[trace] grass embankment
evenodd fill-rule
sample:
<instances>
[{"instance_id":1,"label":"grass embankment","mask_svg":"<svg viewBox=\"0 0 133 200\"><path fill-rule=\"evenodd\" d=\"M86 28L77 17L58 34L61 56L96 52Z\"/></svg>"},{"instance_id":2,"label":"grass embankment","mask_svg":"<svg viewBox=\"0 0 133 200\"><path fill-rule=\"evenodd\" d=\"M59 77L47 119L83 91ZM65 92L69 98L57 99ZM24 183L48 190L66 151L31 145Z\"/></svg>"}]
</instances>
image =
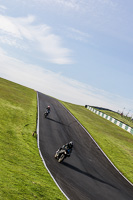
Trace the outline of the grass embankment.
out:
<instances>
[{"instance_id":1,"label":"grass embankment","mask_svg":"<svg viewBox=\"0 0 133 200\"><path fill-rule=\"evenodd\" d=\"M79 106L65 102L60 101L64 104L64 105L80 122L88 131L92 136L105 153L114 164L122 173L129 181L133 183L133 135L132 135L114 124L90 111L83 106Z\"/></svg>"},{"instance_id":2,"label":"grass embankment","mask_svg":"<svg viewBox=\"0 0 133 200\"><path fill-rule=\"evenodd\" d=\"M122 123L129 125L127 126L133 127L133 119L132 121L131 117L125 116L115 112L105 110L99 109L101 110L97 109L96 110L102 111L101 112L106 114L107 115L112 117L118 120L119 121L124 122ZM95 109L95 107L93 108Z\"/></svg>"},{"instance_id":3,"label":"grass embankment","mask_svg":"<svg viewBox=\"0 0 133 200\"><path fill-rule=\"evenodd\" d=\"M37 107L36 92L30 89L0 78L0 199L7 200L32 200L36 199L41 200L53 200L66 199L57 187L54 182L45 168L41 159L39 153L37 146L37 141L36 134L32 137L32 133L36 131L36 121Z\"/></svg>"}]
</instances>

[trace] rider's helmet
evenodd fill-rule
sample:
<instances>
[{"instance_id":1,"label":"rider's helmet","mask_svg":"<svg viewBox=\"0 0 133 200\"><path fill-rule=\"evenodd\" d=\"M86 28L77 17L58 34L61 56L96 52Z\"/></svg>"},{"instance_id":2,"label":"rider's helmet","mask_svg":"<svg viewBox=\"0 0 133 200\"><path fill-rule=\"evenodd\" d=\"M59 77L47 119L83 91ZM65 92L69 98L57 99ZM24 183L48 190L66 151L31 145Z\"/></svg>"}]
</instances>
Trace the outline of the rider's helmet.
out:
<instances>
[{"instance_id":1,"label":"rider's helmet","mask_svg":"<svg viewBox=\"0 0 133 200\"><path fill-rule=\"evenodd\" d=\"M50 106L46 107L50 110Z\"/></svg>"},{"instance_id":2,"label":"rider's helmet","mask_svg":"<svg viewBox=\"0 0 133 200\"><path fill-rule=\"evenodd\" d=\"M73 142L71 142L73 141L69 142L69 147L72 148L73 146Z\"/></svg>"}]
</instances>

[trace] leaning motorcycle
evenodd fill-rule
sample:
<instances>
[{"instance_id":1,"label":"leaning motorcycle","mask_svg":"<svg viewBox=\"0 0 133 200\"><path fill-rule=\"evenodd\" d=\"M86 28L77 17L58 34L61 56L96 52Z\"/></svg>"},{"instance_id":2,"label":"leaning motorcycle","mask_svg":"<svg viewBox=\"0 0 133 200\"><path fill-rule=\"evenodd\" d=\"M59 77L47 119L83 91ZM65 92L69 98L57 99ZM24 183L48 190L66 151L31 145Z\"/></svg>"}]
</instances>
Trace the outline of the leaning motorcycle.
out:
<instances>
[{"instance_id":1,"label":"leaning motorcycle","mask_svg":"<svg viewBox=\"0 0 133 200\"><path fill-rule=\"evenodd\" d=\"M49 113L47 110L46 110L44 114L44 115L46 119Z\"/></svg>"},{"instance_id":2,"label":"leaning motorcycle","mask_svg":"<svg viewBox=\"0 0 133 200\"><path fill-rule=\"evenodd\" d=\"M63 161L65 158L70 156L70 154L69 150L65 150L61 149L62 150L58 149L56 152L55 157L59 163L63 162Z\"/></svg>"}]
</instances>

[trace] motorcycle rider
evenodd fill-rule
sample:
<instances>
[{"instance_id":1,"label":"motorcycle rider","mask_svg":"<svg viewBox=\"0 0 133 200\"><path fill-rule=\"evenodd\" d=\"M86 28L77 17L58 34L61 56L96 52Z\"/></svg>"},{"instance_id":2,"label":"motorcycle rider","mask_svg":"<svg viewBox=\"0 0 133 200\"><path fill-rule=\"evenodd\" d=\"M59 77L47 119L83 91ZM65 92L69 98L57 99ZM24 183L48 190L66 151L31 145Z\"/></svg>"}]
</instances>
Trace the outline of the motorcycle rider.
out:
<instances>
[{"instance_id":1,"label":"motorcycle rider","mask_svg":"<svg viewBox=\"0 0 133 200\"><path fill-rule=\"evenodd\" d=\"M71 141L68 143L67 143L64 145L59 149L61 154L64 150L65 151L67 152L67 156L71 156L70 155L72 151L73 146L73 142Z\"/></svg>"},{"instance_id":2,"label":"motorcycle rider","mask_svg":"<svg viewBox=\"0 0 133 200\"><path fill-rule=\"evenodd\" d=\"M47 106L46 110L49 114L50 112L50 106Z\"/></svg>"}]
</instances>

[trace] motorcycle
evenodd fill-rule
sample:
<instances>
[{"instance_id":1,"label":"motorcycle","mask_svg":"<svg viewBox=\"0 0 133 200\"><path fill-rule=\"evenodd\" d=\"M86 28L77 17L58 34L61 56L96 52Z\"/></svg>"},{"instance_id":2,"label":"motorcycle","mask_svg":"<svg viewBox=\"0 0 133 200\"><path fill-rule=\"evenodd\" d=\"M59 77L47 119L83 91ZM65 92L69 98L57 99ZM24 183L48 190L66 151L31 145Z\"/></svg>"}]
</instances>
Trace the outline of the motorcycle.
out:
<instances>
[{"instance_id":1,"label":"motorcycle","mask_svg":"<svg viewBox=\"0 0 133 200\"><path fill-rule=\"evenodd\" d=\"M46 119L49 113L47 109L44 114L44 115Z\"/></svg>"},{"instance_id":2,"label":"motorcycle","mask_svg":"<svg viewBox=\"0 0 133 200\"><path fill-rule=\"evenodd\" d=\"M70 156L70 150L68 149L69 150L59 149L56 151L55 157L59 163L63 162L63 161L65 158Z\"/></svg>"}]
</instances>

